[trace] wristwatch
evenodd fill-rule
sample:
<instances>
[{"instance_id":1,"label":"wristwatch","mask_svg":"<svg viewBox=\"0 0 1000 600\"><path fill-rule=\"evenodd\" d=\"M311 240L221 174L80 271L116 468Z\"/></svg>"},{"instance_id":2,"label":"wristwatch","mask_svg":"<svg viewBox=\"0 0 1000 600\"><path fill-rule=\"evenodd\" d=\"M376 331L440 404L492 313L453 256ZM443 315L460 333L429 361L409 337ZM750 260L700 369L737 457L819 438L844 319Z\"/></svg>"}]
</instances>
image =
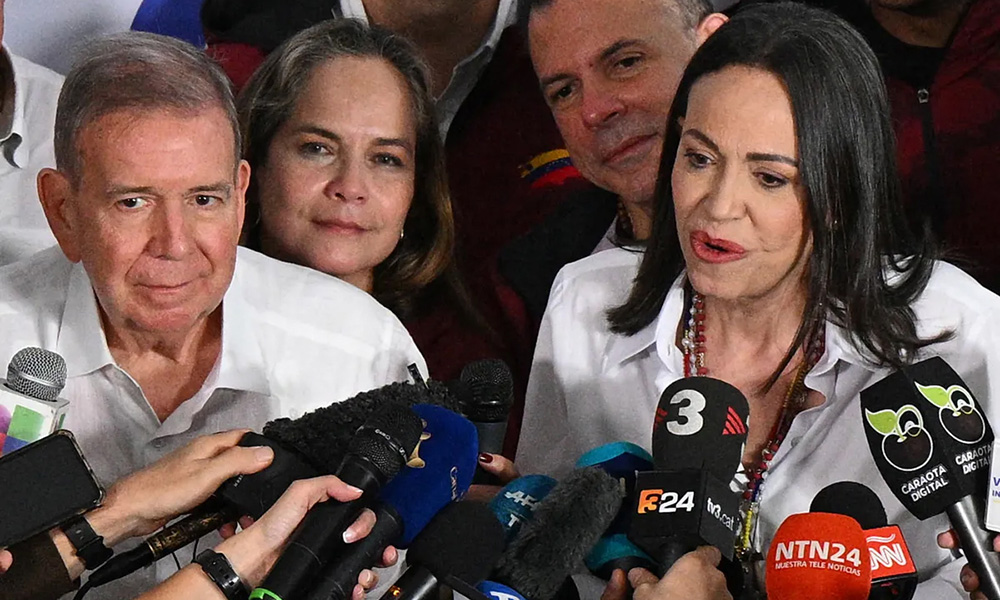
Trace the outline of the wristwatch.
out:
<instances>
[{"instance_id":1,"label":"wristwatch","mask_svg":"<svg viewBox=\"0 0 1000 600\"><path fill-rule=\"evenodd\" d=\"M115 553L105 545L103 537L96 534L84 515L80 515L65 523L61 528L74 548L77 556L83 563L87 570L94 570L108 560Z\"/></svg>"},{"instance_id":2,"label":"wristwatch","mask_svg":"<svg viewBox=\"0 0 1000 600\"><path fill-rule=\"evenodd\" d=\"M249 596L249 590L238 574L236 573L228 559L222 554L210 549L206 549L197 555L195 562L199 564L208 577L218 586L228 600L246 600Z\"/></svg>"}]
</instances>

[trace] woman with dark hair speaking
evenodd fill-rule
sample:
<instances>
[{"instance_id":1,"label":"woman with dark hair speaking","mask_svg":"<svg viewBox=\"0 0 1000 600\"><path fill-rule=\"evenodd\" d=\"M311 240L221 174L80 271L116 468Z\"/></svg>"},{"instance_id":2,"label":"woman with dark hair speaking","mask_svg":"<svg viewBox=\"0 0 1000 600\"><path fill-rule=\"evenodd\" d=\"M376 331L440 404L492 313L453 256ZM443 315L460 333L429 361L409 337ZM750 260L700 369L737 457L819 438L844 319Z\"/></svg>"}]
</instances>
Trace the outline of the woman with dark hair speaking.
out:
<instances>
[{"instance_id":1,"label":"woman with dark hair speaking","mask_svg":"<svg viewBox=\"0 0 1000 600\"><path fill-rule=\"evenodd\" d=\"M411 43L391 32L350 19L330 20L300 32L274 51L256 71L237 101L245 141L244 156L251 166L244 244L271 256L323 271L370 293L404 322L424 355L428 357L431 375L439 379L450 378L481 349L491 344L469 302L454 264L455 231L441 144L437 131L426 66Z\"/></svg>"},{"instance_id":2,"label":"woman with dark hair speaking","mask_svg":"<svg viewBox=\"0 0 1000 600\"><path fill-rule=\"evenodd\" d=\"M1000 424L993 396L1000 393L1000 361L990 356L1000 344L1000 300L956 267L936 261L931 245L908 232L900 208L893 137L884 87L875 56L855 30L828 13L791 3L746 8L704 43L689 64L676 93L663 153L652 237L644 255L613 249L564 267L553 287L535 354L517 460L521 472L565 473L583 451L623 439L649 447L654 413L663 389L683 376L709 376L729 382L744 392L750 406L749 433L737 482L745 492L741 510L745 528L736 552L754 572L782 520L794 513L808 512L811 499L827 485L848 479L874 489L885 505L889 522L901 525L922 580L915 598L960 598L959 561L935 543L935 536L949 527L943 515L922 522L906 512L883 481L869 452L860 414L859 392L905 364L938 354L957 370L983 404L989 419Z\"/></svg>"}]
</instances>

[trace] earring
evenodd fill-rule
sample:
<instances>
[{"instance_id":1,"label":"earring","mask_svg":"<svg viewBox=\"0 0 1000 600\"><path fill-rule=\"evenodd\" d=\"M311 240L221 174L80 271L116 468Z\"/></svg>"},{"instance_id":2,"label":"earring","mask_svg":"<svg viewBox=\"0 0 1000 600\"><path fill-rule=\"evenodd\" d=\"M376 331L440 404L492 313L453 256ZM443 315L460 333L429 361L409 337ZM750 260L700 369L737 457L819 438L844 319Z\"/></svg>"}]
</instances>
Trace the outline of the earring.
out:
<instances>
[{"instance_id":1,"label":"earring","mask_svg":"<svg viewBox=\"0 0 1000 600\"><path fill-rule=\"evenodd\" d=\"M401 241L404 237L404 233L405 234L404 230L401 230L400 233L399 238Z\"/></svg>"}]
</instances>

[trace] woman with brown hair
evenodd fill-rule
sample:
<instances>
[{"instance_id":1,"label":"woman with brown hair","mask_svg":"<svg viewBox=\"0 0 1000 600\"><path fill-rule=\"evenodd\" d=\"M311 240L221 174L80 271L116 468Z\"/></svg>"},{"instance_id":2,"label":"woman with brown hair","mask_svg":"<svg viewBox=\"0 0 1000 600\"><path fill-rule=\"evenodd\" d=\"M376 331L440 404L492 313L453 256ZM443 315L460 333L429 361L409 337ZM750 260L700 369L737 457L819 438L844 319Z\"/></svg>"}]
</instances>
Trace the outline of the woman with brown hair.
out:
<instances>
[{"instance_id":1,"label":"woman with brown hair","mask_svg":"<svg viewBox=\"0 0 1000 600\"><path fill-rule=\"evenodd\" d=\"M324 22L298 33L269 56L248 83L237 103L246 143L244 154L252 168L244 244L271 256L327 272L369 293L404 320L425 356L431 357L430 371L436 378L451 378L469 359L468 344L489 345L458 276L454 261L454 222L447 186L442 146L437 131L426 66L410 43L388 31L348 19ZM447 342L438 352L427 346Z\"/></svg>"}]
</instances>

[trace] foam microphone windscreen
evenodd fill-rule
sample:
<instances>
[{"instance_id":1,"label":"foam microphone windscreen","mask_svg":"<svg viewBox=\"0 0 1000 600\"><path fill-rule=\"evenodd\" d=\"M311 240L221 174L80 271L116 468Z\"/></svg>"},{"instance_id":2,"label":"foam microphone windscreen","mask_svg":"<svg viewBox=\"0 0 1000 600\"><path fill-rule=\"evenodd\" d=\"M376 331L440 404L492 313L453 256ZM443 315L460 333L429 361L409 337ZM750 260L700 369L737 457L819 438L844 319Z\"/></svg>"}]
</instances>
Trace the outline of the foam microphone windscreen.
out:
<instances>
[{"instance_id":1,"label":"foam microphone windscreen","mask_svg":"<svg viewBox=\"0 0 1000 600\"><path fill-rule=\"evenodd\" d=\"M577 567L612 522L621 507L623 494L618 481L599 468L577 469L556 485L535 511L533 520L526 523L501 556L492 580L508 585L532 600L552 600L565 580Z\"/></svg>"},{"instance_id":2,"label":"foam microphone windscreen","mask_svg":"<svg viewBox=\"0 0 1000 600\"><path fill-rule=\"evenodd\" d=\"M435 405L415 405L410 408L423 420L423 434L406 467L381 489L376 527L366 537L342 548L336 556L330 558L324 576L312 589L306 600L345 600L349 598L360 571L374 566L388 544L406 549L436 514L467 491L477 464L478 449L476 429L470 421L454 412Z\"/></svg>"},{"instance_id":3,"label":"foam microphone windscreen","mask_svg":"<svg viewBox=\"0 0 1000 600\"><path fill-rule=\"evenodd\" d=\"M512 481L500 490L489 503L490 509L494 512L505 531L505 541L509 542L517 535L524 523L532 519L540 501L545 498L557 483L555 479L545 475L534 474L520 477Z\"/></svg>"},{"instance_id":4,"label":"foam microphone windscreen","mask_svg":"<svg viewBox=\"0 0 1000 600\"><path fill-rule=\"evenodd\" d=\"M848 516L828 513L791 514L779 527L769 547L766 568L766 589L769 600L799 600L803 598L823 598L827 600L868 600L871 584L871 567L865 535L858 523Z\"/></svg>"},{"instance_id":5,"label":"foam microphone windscreen","mask_svg":"<svg viewBox=\"0 0 1000 600\"><path fill-rule=\"evenodd\" d=\"M637 473L655 469L653 458L649 453L639 446L629 442L619 441L598 446L583 454L577 461L575 467L580 468L593 466L600 468L618 480L625 493L625 500L619 514L608 530L608 534L627 533L631 517L629 508L634 498Z\"/></svg>"},{"instance_id":6,"label":"foam microphone windscreen","mask_svg":"<svg viewBox=\"0 0 1000 600\"><path fill-rule=\"evenodd\" d=\"M748 430L749 406L745 396L736 388L725 382L707 377L691 377L678 380L667 387L661 395L654 421L652 437L652 453L657 469L705 469L725 482L731 480L739 466Z\"/></svg>"},{"instance_id":7,"label":"foam microphone windscreen","mask_svg":"<svg viewBox=\"0 0 1000 600\"><path fill-rule=\"evenodd\" d=\"M860 483L849 481L841 481L829 485L822 489L814 498L810 506L810 512L817 512L841 514L851 517L860 524L863 529L874 529L887 526L887 517L881 501L875 493L868 487Z\"/></svg>"},{"instance_id":8,"label":"foam microphone windscreen","mask_svg":"<svg viewBox=\"0 0 1000 600\"><path fill-rule=\"evenodd\" d=\"M461 498L469 488L477 465L478 445L476 428L468 419L448 409L438 406L423 404L410 407L424 422L424 431L418 444L405 469L383 487L380 498L396 509L402 519L404 530L399 538L392 543L406 549L436 514L448 504Z\"/></svg>"},{"instance_id":9,"label":"foam microphone windscreen","mask_svg":"<svg viewBox=\"0 0 1000 600\"><path fill-rule=\"evenodd\" d=\"M458 401L443 384L431 381L425 385L421 383L394 383L361 393L353 397L307 413L295 419L281 418L271 421L264 426L263 435L297 451L321 472L332 472L347 453L349 441L376 409L390 403L409 407L415 404L432 404L459 411Z\"/></svg>"},{"instance_id":10,"label":"foam microphone windscreen","mask_svg":"<svg viewBox=\"0 0 1000 600\"><path fill-rule=\"evenodd\" d=\"M483 503L468 501L450 504L435 517L412 543L407 554L407 561L410 565L424 567L440 581L455 578L473 587L486 578L503 550L503 533L499 523L491 511Z\"/></svg>"}]
</instances>

